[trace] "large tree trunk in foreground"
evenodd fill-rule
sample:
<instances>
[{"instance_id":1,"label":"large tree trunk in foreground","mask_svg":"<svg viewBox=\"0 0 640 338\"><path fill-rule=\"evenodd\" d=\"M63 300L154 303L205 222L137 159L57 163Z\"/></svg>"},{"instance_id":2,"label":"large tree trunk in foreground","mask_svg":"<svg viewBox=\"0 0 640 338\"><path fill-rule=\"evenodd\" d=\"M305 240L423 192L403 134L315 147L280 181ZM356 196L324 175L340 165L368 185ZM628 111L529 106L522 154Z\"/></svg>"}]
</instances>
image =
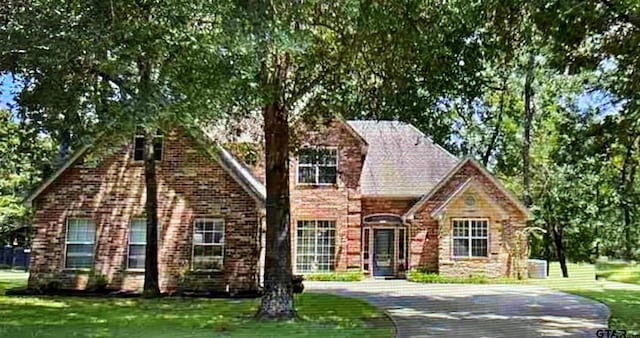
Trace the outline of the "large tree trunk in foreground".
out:
<instances>
[{"instance_id":1,"label":"large tree trunk in foreground","mask_svg":"<svg viewBox=\"0 0 640 338\"><path fill-rule=\"evenodd\" d=\"M145 135L144 156L144 170L146 190L146 200L145 204L146 222L146 231L145 274L143 292L144 296L149 297L153 297L160 294L159 286L158 259L158 244L157 240L158 236L157 193L156 166L154 148L153 144L156 133L147 131Z\"/></svg>"},{"instance_id":2,"label":"large tree trunk in foreground","mask_svg":"<svg viewBox=\"0 0 640 338\"><path fill-rule=\"evenodd\" d=\"M265 287L257 317L263 319L287 319L295 317L293 301L290 241L289 164L289 144L288 114L285 106L278 103L271 103L263 109L264 119L266 161L266 186L267 190L266 213L267 228L266 233Z\"/></svg>"},{"instance_id":3,"label":"large tree trunk in foreground","mask_svg":"<svg viewBox=\"0 0 640 338\"><path fill-rule=\"evenodd\" d=\"M553 231L553 238L556 249L558 261L559 261L563 277L568 279L568 271L566 261L565 250L563 242L563 230L562 226L556 225L552 227Z\"/></svg>"}]
</instances>

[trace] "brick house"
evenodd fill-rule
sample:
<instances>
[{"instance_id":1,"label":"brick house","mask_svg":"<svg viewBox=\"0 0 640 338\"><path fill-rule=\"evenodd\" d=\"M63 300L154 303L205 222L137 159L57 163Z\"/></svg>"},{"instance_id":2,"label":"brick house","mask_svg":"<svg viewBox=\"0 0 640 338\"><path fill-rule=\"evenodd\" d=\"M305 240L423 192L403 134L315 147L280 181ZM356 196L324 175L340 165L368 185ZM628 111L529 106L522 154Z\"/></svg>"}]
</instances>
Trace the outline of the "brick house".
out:
<instances>
[{"instance_id":1,"label":"brick house","mask_svg":"<svg viewBox=\"0 0 640 338\"><path fill-rule=\"evenodd\" d=\"M310 128L303 135L299 149L290 162L290 176L292 257L294 273L361 271L371 277L404 277L407 270L415 269L449 275L484 275L492 277L514 274L514 269L524 266L526 238L518 234L530 216L528 211L485 170L473 160L456 158L409 124L389 121L345 121L337 119L323 126ZM257 289L260 285L264 255L264 170L261 164L250 166L206 136L192 136L174 129L157 139L157 172L159 191L159 269L161 289L171 291L179 288L224 290L232 292ZM145 196L141 138L135 138L128 144L98 153L88 146L79 150L25 201L35 208L29 285L33 287L56 280L69 288L85 288L96 276L105 277L112 287L137 290L142 287L146 237L144 209Z\"/></svg>"}]
</instances>

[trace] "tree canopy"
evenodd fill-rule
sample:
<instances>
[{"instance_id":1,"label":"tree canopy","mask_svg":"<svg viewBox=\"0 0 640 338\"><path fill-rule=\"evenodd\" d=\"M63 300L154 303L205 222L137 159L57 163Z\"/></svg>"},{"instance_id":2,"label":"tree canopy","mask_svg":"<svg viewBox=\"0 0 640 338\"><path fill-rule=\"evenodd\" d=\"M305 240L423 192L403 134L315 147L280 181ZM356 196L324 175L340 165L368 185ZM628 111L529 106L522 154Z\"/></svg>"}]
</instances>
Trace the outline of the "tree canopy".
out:
<instances>
[{"instance_id":1,"label":"tree canopy","mask_svg":"<svg viewBox=\"0 0 640 338\"><path fill-rule=\"evenodd\" d=\"M312 1L167 1L147 0L114 2L96 1L9 0L0 10L0 73L12 73L25 84L17 97L18 109L13 117L3 112L3 143L0 224L8 224L29 214L17 202L48 166L56 166L69 151L88 140L99 140L100 131L126 137L141 129L147 140L145 168L148 197L148 231L156 230L154 190L153 134L157 128L177 123L188 129L219 123L221 118L233 119L259 111L264 119L265 151L268 173L266 293L259 313L263 317L292 317L290 238L275 236L289 228L288 159L295 132L288 125L294 113L310 118L336 113L352 119L398 119L412 123L456 155L475 157L501 179L534 210L534 223L547 231L544 235L531 235L531 255L563 260L592 261L601 254L630 259L639 257L640 189L637 177L640 160L639 94L640 10L634 1L573 0L444 2L374 0ZM28 135L38 141L28 146L15 140ZM57 162L49 156L52 147L59 149ZM27 157L17 156L18 151L33 154Z\"/></svg>"}]
</instances>

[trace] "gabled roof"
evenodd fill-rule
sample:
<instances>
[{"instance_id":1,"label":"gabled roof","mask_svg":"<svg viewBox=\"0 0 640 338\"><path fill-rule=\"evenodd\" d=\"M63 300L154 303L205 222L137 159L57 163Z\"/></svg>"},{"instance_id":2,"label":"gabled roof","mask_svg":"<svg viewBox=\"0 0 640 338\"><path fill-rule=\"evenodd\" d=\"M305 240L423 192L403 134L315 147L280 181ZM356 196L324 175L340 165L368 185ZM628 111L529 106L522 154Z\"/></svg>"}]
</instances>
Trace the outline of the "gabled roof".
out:
<instances>
[{"instance_id":1,"label":"gabled roof","mask_svg":"<svg viewBox=\"0 0 640 338\"><path fill-rule=\"evenodd\" d=\"M418 197L431 190L458 162L457 158L432 141L412 125L397 121L346 121L352 128L369 144L360 181L362 196Z\"/></svg>"},{"instance_id":2,"label":"gabled roof","mask_svg":"<svg viewBox=\"0 0 640 338\"><path fill-rule=\"evenodd\" d=\"M532 219L532 215L530 211L497 180L481 165L471 158L466 158L462 160L443 177L440 182L417 202L403 215L403 219L412 219L416 212L422 209L427 202L443 187L455 176L455 174L468 164L473 166L478 169L480 173L484 176L519 210L529 219ZM472 179L470 178L453 193L441 206L439 206L440 209L446 206L453 198L457 194L465 190L466 186L471 183Z\"/></svg>"},{"instance_id":3,"label":"gabled roof","mask_svg":"<svg viewBox=\"0 0 640 338\"><path fill-rule=\"evenodd\" d=\"M216 150L217 148L219 162L224 169L226 169L229 174L258 202L264 206L266 199L266 187L258 180L256 178L247 167L237 160L233 155L220 145L216 145Z\"/></svg>"},{"instance_id":4,"label":"gabled roof","mask_svg":"<svg viewBox=\"0 0 640 338\"><path fill-rule=\"evenodd\" d=\"M430 215L433 218L437 218L445 212L449 204L465 193L470 190L475 190L477 194L481 195L485 199L491 200L491 198L488 194L485 189L482 188L475 178L470 177L451 194L448 197L443 203L432 211ZM503 216L508 216L508 211L502 205L498 204L499 209L503 211L501 214Z\"/></svg>"},{"instance_id":5,"label":"gabled roof","mask_svg":"<svg viewBox=\"0 0 640 338\"><path fill-rule=\"evenodd\" d=\"M63 165L59 168L46 180L24 200L23 204L27 207L31 207L34 200L64 172L68 168L74 163L83 155L84 155L88 149L89 151L90 145L85 145L80 148L65 161Z\"/></svg>"},{"instance_id":6,"label":"gabled roof","mask_svg":"<svg viewBox=\"0 0 640 338\"><path fill-rule=\"evenodd\" d=\"M232 155L228 151L218 144L212 141L214 147L211 156L224 170L232 176L237 183L241 185L243 189L261 205L264 206L266 199L266 187L254 177L248 168L241 163ZM92 147L89 145L85 145L77 151L52 175L45 181L30 195L25 199L24 203L27 207L31 207L35 199L63 173Z\"/></svg>"}]
</instances>

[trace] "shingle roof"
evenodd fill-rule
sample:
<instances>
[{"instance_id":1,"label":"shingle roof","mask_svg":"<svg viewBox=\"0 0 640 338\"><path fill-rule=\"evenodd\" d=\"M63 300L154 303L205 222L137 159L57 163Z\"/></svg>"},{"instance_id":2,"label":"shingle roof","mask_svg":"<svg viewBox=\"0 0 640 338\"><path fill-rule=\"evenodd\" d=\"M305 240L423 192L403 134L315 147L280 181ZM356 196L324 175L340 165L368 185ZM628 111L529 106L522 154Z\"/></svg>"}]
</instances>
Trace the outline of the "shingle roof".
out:
<instances>
[{"instance_id":1,"label":"shingle roof","mask_svg":"<svg viewBox=\"0 0 640 338\"><path fill-rule=\"evenodd\" d=\"M248 168L239 161L227 150L218 144L216 147L218 152L220 163L234 178L237 182L243 186L256 200L262 204L264 204L266 200L266 187L257 179L255 177Z\"/></svg>"},{"instance_id":2,"label":"shingle roof","mask_svg":"<svg viewBox=\"0 0 640 338\"><path fill-rule=\"evenodd\" d=\"M386 196L420 196L429 192L458 163L458 159L441 147L435 144L421 132L412 125L397 121L346 121L350 126L365 139L369 146L360 180L361 194L369 196L373 195Z\"/></svg>"}]
</instances>

